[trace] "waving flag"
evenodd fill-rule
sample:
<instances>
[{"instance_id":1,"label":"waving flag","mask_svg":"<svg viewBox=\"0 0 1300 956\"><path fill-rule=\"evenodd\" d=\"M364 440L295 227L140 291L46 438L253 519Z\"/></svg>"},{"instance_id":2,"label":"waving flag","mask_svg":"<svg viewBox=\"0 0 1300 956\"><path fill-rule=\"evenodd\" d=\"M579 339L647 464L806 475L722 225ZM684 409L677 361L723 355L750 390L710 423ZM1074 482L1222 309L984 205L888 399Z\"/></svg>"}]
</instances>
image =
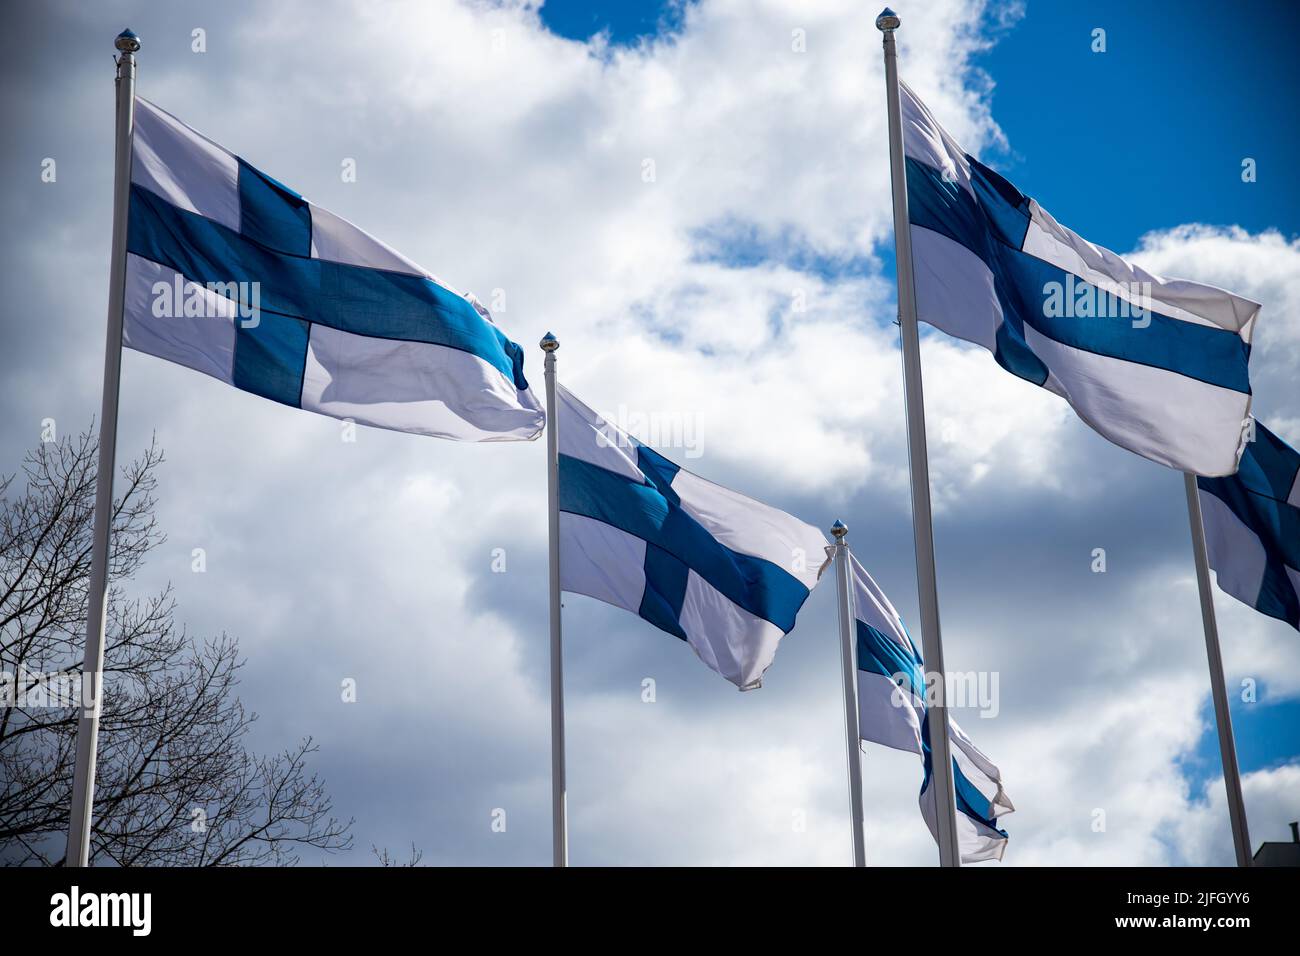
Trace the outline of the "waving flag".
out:
<instances>
[{"instance_id":1,"label":"waving flag","mask_svg":"<svg viewBox=\"0 0 1300 956\"><path fill-rule=\"evenodd\" d=\"M560 385L554 414L558 428L559 552L561 587L630 611L689 644L707 665L744 690L758 687L782 637L794 627L796 617L825 564L826 539L820 531L776 509L693 475L601 418Z\"/></svg>"},{"instance_id":2,"label":"waving flag","mask_svg":"<svg viewBox=\"0 0 1300 956\"><path fill-rule=\"evenodd\" d=\"M909 88L900 83L905 160L918 318L937 328L990 350L1001 367L1066 399L1085 423L1111 441L1150 460L1198 475L1221 476L1235 472L1252 399L1247 364L1259 304L1222 290L1192 281L1160 278L1087 241L1055 221L1038 203L962 150Z\"/></svg>"},{"instance_id":3,"label":"waving flag","mask_svg":"<svg viewBox=\"0 0 1300 956\"><path fill-rule=\"evenodd\" d=\"M927 709L922 695L927 687L923 661L891 603L856 558L851 557L857 643L860 736L864 740L922 755L924 774L919 801L922 814L933 835L937 833L932 788L932 766ZM998 826L998 818L1015 810L1003 788L999 771L952 719L948 718L953 757L954 788L958 817L958 844L963 863L1002 858L1008 837Z\"/></svg>"},{"instance_id":4,"label":"waving flag","mask_svg":"<svg viewBox=\"0 0 1300 956\"><path fill-rule=\"evenodd\" d=\"M143 99L136 98L123 345L203 372L241 389L287 405L389 429L468 441L532 439L540 432L545 416L523 376L523 351L493 324L488 311L357 227L315 205Z\"/></svg>"},{"instance_id":5,"label":"waving flag","mask_svg":"<svg viewBox=\"0 0 1300 956\"><path fill-rule=\"evenodd\" d=\"M1256 420L1254 440L1248 443L1235 476L1197 479L1209 560L1221 589L1260 612L1283 621L1300 631L1300 454Z\"/></svg>"}]
</instances>

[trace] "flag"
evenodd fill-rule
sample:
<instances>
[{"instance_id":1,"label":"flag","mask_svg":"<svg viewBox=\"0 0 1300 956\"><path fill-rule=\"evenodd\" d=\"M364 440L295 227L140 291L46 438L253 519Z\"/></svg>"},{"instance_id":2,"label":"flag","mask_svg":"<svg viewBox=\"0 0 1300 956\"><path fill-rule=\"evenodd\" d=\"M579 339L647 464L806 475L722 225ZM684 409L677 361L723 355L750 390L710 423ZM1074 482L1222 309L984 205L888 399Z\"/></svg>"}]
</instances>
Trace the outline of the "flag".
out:
<instances>
[{"instance_id":1,"label":"flag","mask_svg":"<svg viewBox=\"0 0 1300 956\"><path fill-rule=\"evenodd\" d=\"M918 319L947 333L989 349L1003 368L1066 399L1083 421L1107 439L1146 458L1196 475L1219 476L1235 472L1252 400L1247 363L1259 304L1223 290L1187 280L1161 278L1082 238L1058 223L1036 202L960 148L905 83L900 85L905 161Z\"/></svg>"},{"instance_id":2,"label":"flag","mask_svg":"<svg viewBox=\"0 0 1300 956\"><path fill-rule=\"evenodd\" d=\"M923 661L891 603L855 557L851 556L857 649L860 738L922 756L923 780L919 801L922 816L937 840L928 713L923 695L927 686ZM998 827L998 818L1015 810L1002 786L1001 773L950 717L949 722L959 849L962 863L1002 858L1009 835Z\"/></svg>"},{"instance_id":3,"label":"flag","mask_svg":"<svg viewBox=\"0 0 1300 956\"><path fill-rule=\"evenodd\" d=\"M559 385L553 420L558 428L559 559L561 587L630 611L687 643L707 665L743 690L758 687L782 637L794 627L795 619L825 565L826 538L820 531L785 513L692 474L613 425Z\"/></svg>"},{"instance_id":4,"label":"flag","mask_svg":"<svg viewBox=\"0 0 1300 956\"><path fill-rule=\"evenodd\" d=\"M379 427L467 441L532 439L540 432L545 416L523 376L523 350L494 325L488 310L347 221L315 205L147 101L136 98L123 329L123 345L192 368L241 389L287 405Z\"/></svg>"},{"instance_id":5,"label":"flag","mask_svg":"<svg viewBox=\"0 0 1300 956\"><path fill-rule=\"evenodd\" d=\"M1248 441L1237 474L1223 478L1197 478L1209 562L1221 589L1260 612L1283 621L1300 631L1300 454L1256 420L1253 441Z\"/></svg>"}]
</instances>

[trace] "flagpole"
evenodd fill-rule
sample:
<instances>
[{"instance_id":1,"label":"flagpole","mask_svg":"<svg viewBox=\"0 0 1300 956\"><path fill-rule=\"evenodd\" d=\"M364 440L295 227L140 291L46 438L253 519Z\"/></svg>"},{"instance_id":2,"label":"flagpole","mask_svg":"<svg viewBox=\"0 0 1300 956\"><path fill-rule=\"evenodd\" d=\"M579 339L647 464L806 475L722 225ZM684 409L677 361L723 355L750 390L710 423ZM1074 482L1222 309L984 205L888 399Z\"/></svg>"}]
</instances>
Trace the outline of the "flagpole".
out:
<instances>
[{"instance_id":1,"label":"flagpole","mask_svg":"<svg viewBox=\"0 0 1300 956\"><path fill-rule=\"evenodd\" d=\"M898 293L915 544L923 651L929 675L939 675L928 707L937 828L941 866L960 866L947 712L945 678L938 605L919 344L898 83L895 32L901 21L888 7L877 18L876 25L883 35Z\"/></svg>"},{"instance_id":2,"label":"flagpole","mask_svg":"<svg viewBox=\"0 0 1300 956\"><path fill-rule=\"evenodd\" d=\"M88 866L89 860L99 720L101 709L108 568L117 431L126 254L134 114L135 55L142 44L129 28L116 37L115 46L121 55L116 59L116 99L114 195L109 294L90 574L83 669L83 707L78 723L70 819L64 862L67 866ZM88 683L94 701L86 708L84 687Z\"/></svg>"},{"instance_id":3,"label":"flagpole","mask_svg":"<svg viewBox=\"0 0 1300 956\"><path fill-rule=\"evenodd\" d=\"M854 867L866 867L865 853L859 712L857 685L856 642L854 638L855 622L851 573L849 563L849 550L846 539L848 527L837 519L830 530L836 541L835 551L844 708L851 817L853 863Z\"/></svg>"},{"instance_id":4,"label":"flagpole","mask_svg":"<svg viewBox=\"0 0 1300 956\"><path fill-rule=\"evenodd\" d=\"M556 394L556 351L560 345L557 338L548 332L539 343L545 353L546 423L546 442L548 485L549 595L550 603L550 665L553 860L553 867L568 867L565 748L559 547L558 463L558 408Z\"/></svg>"},{"instance_id":5,"label":"flagpole","mask_svg":"<svg viewBox=\"0 0 1300 956\"><path fill-rule=\"evenodd\" d=\"M1251 867L1253 862L1240 776L1227 694L1214 605L1204 528L1196 476L1184 472L1184 482L1195 563L1218 739L1237 863L1238 867Z\"/></svg>"}]
</instances>

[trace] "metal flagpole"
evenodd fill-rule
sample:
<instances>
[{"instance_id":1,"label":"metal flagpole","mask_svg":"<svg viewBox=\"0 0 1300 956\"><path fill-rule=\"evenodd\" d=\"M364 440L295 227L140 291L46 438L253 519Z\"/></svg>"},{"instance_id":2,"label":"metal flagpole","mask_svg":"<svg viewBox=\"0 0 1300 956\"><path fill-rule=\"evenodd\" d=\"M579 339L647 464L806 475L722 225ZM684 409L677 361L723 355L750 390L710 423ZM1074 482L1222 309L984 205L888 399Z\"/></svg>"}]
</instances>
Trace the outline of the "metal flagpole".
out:
<instances>
[{"instance_id":1,"label":"metal flagpole","mask_svg":"<svg viewBox=\"0 0 1300 956\"><path fill-rule=\"evenodd\" d=\"M546 395L546 445L548 480L548 513L550 613L550 683L551 707L552 787L553 867L568 867L564 716L559 544L558 463L558 408L556 394L556 352L559 341L549 332L541 339L540 346L546 353L544 362Z\"/></svg>"},{"instance_id":2,"label":"metal flagpole","mask_svg":"<svg viewBox=\"0 0 1300 956\"><path fill-rule=\"evenodd\" d=\"M1195 476L1184 472L1184 480L1195 563L1215 716L1234 844L1238 867L1252 866L1251 849L1220 648L1200 500Z\"/></svg>"},{"instance_id":3,"label":"metal flagpole","mask_svg":"<svg viewBox=\"0 0 1300 956\"><path fill-rule=\"evenodd\" d=\"M102 702L102 680L108 568L117 429L126 254L134 114L135 56L141 45L137 36L128 28L114 40L120 55L116 62L116 130L113 217L108 314L96 484L91 567L83 670L83 709L78 722L75 764L65 866L87 866L89 862L98 728ZM88 681L94 702L86 708L84 686Z\"/></svg>"},{"instance_id":4,"label":"metal flagpole","mask_svg":"<svg viewBox=\"0 0 1300 956\"><path fill-rule=\"evenodd\" d=\"M849 550L846 539L848 528L838 519L830 530L836 541L835 552L844 707L852 832L853 865L860 868L866 865L865 852L857 675L855 628L851 571L849 561Z\"/></svg>"},{"instance_id":5,"label":"metal flagpole","mask_svg":"<svg viewBox=\"0 0 1300 956\"><path fill-rule=\"evenodd\" d=\"M946 694L937 592L919 344L898 83L895 32L901 21L888 7L877 17L876 26L883 34L899 309L904 378L914 530L923 651L929 675L938 675L928 708L939 851L941 866L959 866L953 781L946 706Z\"/></svg>"}]
</instances>

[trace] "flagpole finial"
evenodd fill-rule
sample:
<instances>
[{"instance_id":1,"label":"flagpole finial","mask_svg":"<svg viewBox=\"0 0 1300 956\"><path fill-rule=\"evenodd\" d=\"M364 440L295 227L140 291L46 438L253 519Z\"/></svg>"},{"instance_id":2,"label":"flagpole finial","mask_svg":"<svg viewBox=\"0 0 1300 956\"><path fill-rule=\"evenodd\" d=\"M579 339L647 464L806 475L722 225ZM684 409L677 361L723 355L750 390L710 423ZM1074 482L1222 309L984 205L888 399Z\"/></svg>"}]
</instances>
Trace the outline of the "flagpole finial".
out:
<instances>
[{"instance_id":1,"label":"flagpole finial","mask_svg":"<svg viewBox=\"0 0 1300 956\"><path fill-rule=\"evenodd\" d=\"M883 32L887 32L900 28L901 20L897 14L890 8L886 7L875 20L877 28Z\"/></svg>"},{"instance_id":2,"label":"flagpole finial","mask_svg":"<svg viewBox=\"0 0 1300 956\"><path fill-rule=\"evenodd\" d=\"M553 352L559 348L559 341L551 332L547 332L539 342L540 347L547 352Z\"/></svg>"},{"instance_id":3,"label":"flagpole finial","mask_svg":"<svg viewBox=\"0 0 1300 956\"><path fill-rule=\"evenodd\" d=\"M122 53L129 53L133 54L139 51L141 47L141 43L138 35L128 28L123 30L115 39L115 48Z\"/></svg>"},{"instance_id":4,"label":"flagpole finial","mask_svg":"<svg viewBox=\"0 0 1300 956\"><path fill-rule=\"evenodd\" d=\"M836 520L831 528L831 532L837 541L842 541L847 534L849 528L842 521Z\"/></svg>"}]
</instances>

